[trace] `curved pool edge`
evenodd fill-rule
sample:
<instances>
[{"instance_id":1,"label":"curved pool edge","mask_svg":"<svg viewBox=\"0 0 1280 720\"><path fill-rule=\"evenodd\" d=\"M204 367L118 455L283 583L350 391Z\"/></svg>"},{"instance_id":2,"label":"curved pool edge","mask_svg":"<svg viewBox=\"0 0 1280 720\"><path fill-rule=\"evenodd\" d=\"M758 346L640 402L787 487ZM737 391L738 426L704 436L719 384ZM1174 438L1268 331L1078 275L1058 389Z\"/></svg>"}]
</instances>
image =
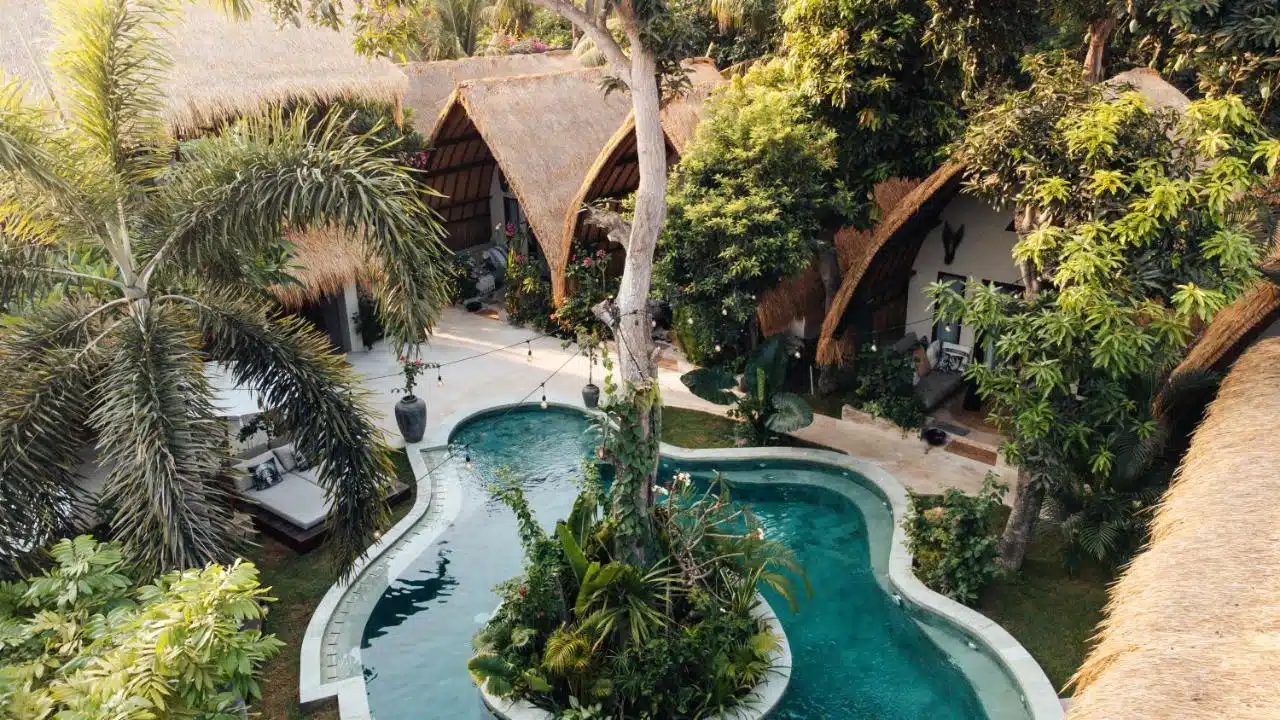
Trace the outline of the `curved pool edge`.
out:
<instances>
[{"instance_id":1,"label":"curved pool edge","mask_svg":"<svg viewBox=\"0 0 1280 720\"><path fill-rule=\"evenodd\" d=\"M422 478L413 509L359 560L349 581L332 584L313 614L303 640L300 655L299 696L303 709L336 700L341 720L372 720L363 674L326 682L324 637L345 597L381 562L387 573L385 590L411 560L430 546L461 507L444 508L441 521L420 529L405 548L395 548L398 568L388 567L384 557L431 509L459 500L455 477L429 472L424 452L445 449L456 428L476 417L533 403L477 404L451 412L429 431L423 441L404 446L415 476ZM784 447L688 449L661 442L660 453L672 459L693 461L724 460L806 460L851 470L868 479L889 502L894 524L889 560L889 582L906 600L970 633L992 653L1023 692L1024 700L1033 720L1062 720L1065 716L1062 703L1040 665L1003 627L980 613L927 588L912 572L912 559L902 526L909 500L905 487L881 465L849 455L829 450ZM598 412L585 408L577 398L552 397L549 405L590 414ZM359 660L358 644L351 659Z\"/></svg>"},{"instance_id":2,"label":"curved pool edge","mask_svg":"<svg viewBox=\"0 0 1280 720\"><path fill-rule=\"evenodd\" d=\"M765 598L757 592L758 605L751 611L754 616L765 623L779 637L779 647L772 653L771 661L775 666L765 681L744 698L742 703L727 714L721 716L722 720L761 720L767 717L782 700L790 680L792 669L792 656L788 639L779 619ZM552 714L525 701L512 701L496 697L482 687L477 689L485 706L499 720L552 720Z\"/></svg>"},{"instance_id":3,"label":"curved pool edge","mask_svg":"<svg viewBox=\"0 0 1280 720\"><path fill-rule=\"evenodd\" d=\"M913 557L907 547L903 521L908 505L908 491L893 475L877 464L846 454L828 450L782 447L699 449L694 451L665 443L660 443L660 453L672 459L693 461L724 460L802 460L844 468L857 473L874 484L890 505L894 524L889 559L889 580L893 588L911 603L952 623L972 635L986 646L1022 690L1028 710L1034 720L1061 720L1065 715L1061 701L1043 670L1026 649L999 624L975 610L931 590L916 577L912 570Z\"/></svg>"}]
</instances>

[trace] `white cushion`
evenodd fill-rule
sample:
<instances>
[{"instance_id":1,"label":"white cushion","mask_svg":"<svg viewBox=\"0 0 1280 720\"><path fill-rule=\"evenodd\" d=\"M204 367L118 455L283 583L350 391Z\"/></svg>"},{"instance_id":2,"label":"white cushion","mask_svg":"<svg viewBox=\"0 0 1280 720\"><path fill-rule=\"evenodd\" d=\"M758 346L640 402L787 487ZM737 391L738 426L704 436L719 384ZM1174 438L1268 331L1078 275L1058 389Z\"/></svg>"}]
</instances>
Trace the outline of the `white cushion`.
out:
<instances>
[{"instance_id":1,"label":"white cushion","mask_svg":"<svg viewBox=\"0 0 1280 720\"><path fill-rule=\"evenodd\" d=\"M254 457L236 464L234 468L243 472L238 473L235 478L235 485L238 491L243 492L250 489L253 484L253 480L251 468L255 467L269 460L277 459L275 455L272 451L268 450Z\"/></svg>"},{"instance_id":2,"label":"white cushion","mask_svg":"<svg viewBox=\"0 0 1280 720\"><path fill-rule=\"evenodd\" d=\"M309 529L323 522L330 508L323 489L297 474L288 472L280 483L262 491L247 490L244 495L256 502L264 508L303 530Z\"/></svg>"},{"instance_id":3,"label":"white cushion","mask_svg":"<svg viewBox=\"0 0 1280 720\"><path fill-rule=\"evenodd\" d=\"M273 451L277 459L281 471L286 473L292 471L297 466L297 461L293 445L289 444L274 449Z\"/></svg>"}]
</instances>

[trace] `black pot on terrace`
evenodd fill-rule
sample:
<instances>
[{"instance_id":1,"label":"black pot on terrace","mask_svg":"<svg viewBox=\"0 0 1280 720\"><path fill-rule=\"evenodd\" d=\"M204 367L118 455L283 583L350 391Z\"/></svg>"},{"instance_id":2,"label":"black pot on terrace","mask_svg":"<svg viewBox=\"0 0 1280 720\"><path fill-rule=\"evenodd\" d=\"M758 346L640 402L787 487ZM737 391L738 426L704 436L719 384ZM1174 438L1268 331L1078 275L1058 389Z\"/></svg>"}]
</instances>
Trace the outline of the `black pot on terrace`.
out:
<instances>
[{"instance_id":1,"label":"black pot on terrace","mask_svg":"<svg viewBox=\"0 0 1280 720\"><path fill-rule=\"evenodd\" d=\"M422 440L426 426L426 414L427 408L424 400L412 395L407 395L397 402L394 409L397 424L402 435L407 443L416 443Z\"/></svg>"},{"instance_id":2,"label":"black pot on terrace","mask_svg":"<svg viewBox=\"0 0 1280 720\"><path fill-rule=\"evenodd\" d=\"M593 383L589 383L583 387L582 392L583 401L586 408L590 409L594 409L598 407L598 402L600 394L600 388Z\"/></svg>"}]
</instances>

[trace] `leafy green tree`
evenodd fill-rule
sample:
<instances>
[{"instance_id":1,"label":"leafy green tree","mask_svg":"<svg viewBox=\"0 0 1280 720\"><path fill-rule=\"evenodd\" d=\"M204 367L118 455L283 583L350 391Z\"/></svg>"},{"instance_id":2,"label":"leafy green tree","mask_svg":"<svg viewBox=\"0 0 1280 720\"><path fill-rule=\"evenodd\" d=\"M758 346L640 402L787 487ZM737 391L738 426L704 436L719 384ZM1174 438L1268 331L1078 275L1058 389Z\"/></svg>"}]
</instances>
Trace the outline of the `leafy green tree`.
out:
<instances>
[{"instance_id":1,"label":"leafy green tree","mask_svg":"<svg viewBox=\"0 0 1280 720\"><path fill-rule=\"evenodd\" d=\"M782 66L777 62L755 67L710 100L698 132L668 184L669 214L655 268L659 285L668 294L683 322L692 322L705 346L689 349L718 364L738 358L748 349L759 297L783 279L808 267L821 247L823 224L840 215L847 202L837 175L836 134L810 112L803 96L788 86Z\"/></svg>"},{"instance_id":2,"label":"leafy green tree","mask_svg":"<svg viewBox=\"0 0 1280 720\"><path fill-rule=\"evenodd\" d=\"M8 83L0 94L0 295L9 308L25 311L0 332L0 498L0 558L11 559L69 533L80 522L80 495L73 476L81 447L96 440L99 461L110 469L96 509L133 559L152 573L233 558L238 530L233 523L225 425L216 417L202 363L234 361L235 380L258 391L294 433L300 452L320 460L319 479L332 506L329 521L336 561L346 570L365 552L386 513L382 501L394 475L388 452L346 365L304 321L267 311L246 266L281 247L283 229L335 224L348 232L380 261L379 315L400 347L421 341L443 302L441 230L412 171L365 136L349 133L341 114L309 128L306 113L247 120L223 134L176 148L160 117L166 51L157 38L169 5L116 0L91 0L60 16L57 72L64 91L59 111L23 103L24 88Z\"/></svg>"},{"instance_id":3,"label":"leafy green tree","mask_svg":"<svg viewBox=\"0 0 1280 720\"><path fill-rule=\"evenodd\" d=\"M1026 294L1019 297L973 281L964 295L936 283L931 289L942 317L961 321L995 343L994 363L971 365L969 371L1009 438L1006 451L1021 470L1015 505L1000 549L1006 565L1019 567L1043 496L1084 498L1092 504L1107 503L1132 515L1150 499L1145 488L1117 470L1117 448L1129 438L1147 439L1157 428L1152 392L1182 355L1196 325L1204 324L1256 277L1263 237L1255 232L1259 209L1252 192L1280 161L1280 142L1267 137L1238 96L1193 103L1183 116L1151 109L1141 95L1087 84L1073 65L1040 60L1032 69L1037 82L978 114L958 146L957 159L967 166L968 190L996 205L1015 208L1019 235L1013 258L1022 266ZM1078 548L1106 560L1116 560L1126 544L1116 523L1079 523L1069 538Z\"/></svg>"},{"instance_id":4,"label":"leafy green tree","mask_svg":"<svg viewBox=\"0 0 1280 720\"><path fill-rule=\"evenodd\" d=\"M1163 0L1154 9L1155 18L1172 34L1172 42L1163 60L1164 68L1174 72L1194 69L1200 92L1216 95L1231 93L1242 95L1261 116L1271 133L1280 132L1280 104L1272 102L1272 93L1280 88L1280 0L1217 0L1210 2L1195 0Z\"/></svg>"},{"instance_id":5,"label":"leafy green tree","mask_svg":"<svg viewBox=\"0 0 1280 720\"><path fill-rule=\"evenodd\" d=\"M48 551L54 565L36 578L0 584L0 716L38 720L48 718L242 718L244 703L261 697L256 672L284 645L274 637L246 627L247 621L261 621L268 598L258 583L256 567L246 562L171 572L143 585L118 543L98 543L90 536L61 540Z\"/></svg>"},{"instance_id":6,"label":"leafy green tree","mask_svg":"<svg viewBox=\"0 0 1280 720\"><path fill-rule=\"evenodd\" d=\"M783 53L794 84L817 105L839 134L839 167L843 168L849 188L861 199L877 182L893 177L925 177L941 160L943 147L955 137L961 126L959 103L963 82L959 62L944 60L926 44L926 33L932 14L927 0L789 0L782 13Z\"/></svg>"}]
</instances>

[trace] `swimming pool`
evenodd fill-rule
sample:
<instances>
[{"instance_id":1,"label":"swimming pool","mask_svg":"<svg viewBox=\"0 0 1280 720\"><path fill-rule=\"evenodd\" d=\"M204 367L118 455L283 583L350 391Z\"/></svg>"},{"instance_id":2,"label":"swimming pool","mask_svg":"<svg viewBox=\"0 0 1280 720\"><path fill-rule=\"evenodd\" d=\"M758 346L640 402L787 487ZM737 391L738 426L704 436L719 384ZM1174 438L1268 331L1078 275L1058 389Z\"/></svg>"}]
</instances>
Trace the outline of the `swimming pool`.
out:
<instances>
[{"instance_id":1,"label":"swimming pool","mask_svg":"<svg viewBox=\"0 0 1280 720\"><path fill-rule=\"evenodd\" d=\"M736 484L735 495L758 513L772 536L790 543L813 581L815 594L793 615L779 599L770 597L791 643L794 664L789 689L772 718L937 718L1015 720L1031 717L1012 678L979 643L951 623L914 608L896 595L888 578L893 519L889 504L875 485L849 470L820 463L780 460L698 460L663 458L663 475L684 469L703 479L720 469ZM570 510L581 461L596 445L585 416L575 410L532 407L478 415L457 426L451 442L467 447L475 472L458 469L460 512L425 551L407 562L373 604L360 636L359 655L370 712L377 718L452 718L479 720L488 717L465 670L472 635L481 627L498 599L491 587L519 572L520 558L514 519L506 508L489 497L487 486L498 467L508 466L523 484L538 520L548 527Z\"/></svg>"}]
</instances>

